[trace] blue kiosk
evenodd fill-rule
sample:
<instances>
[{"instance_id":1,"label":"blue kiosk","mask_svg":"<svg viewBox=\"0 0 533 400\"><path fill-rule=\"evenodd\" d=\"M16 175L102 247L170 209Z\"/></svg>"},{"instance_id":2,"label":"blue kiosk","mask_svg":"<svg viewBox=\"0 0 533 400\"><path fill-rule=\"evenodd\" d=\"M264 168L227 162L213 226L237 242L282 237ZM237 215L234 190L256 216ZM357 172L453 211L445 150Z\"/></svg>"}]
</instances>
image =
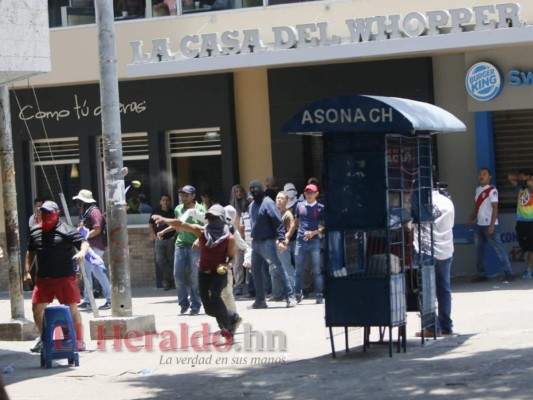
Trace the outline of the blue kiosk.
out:
<instances>
[{"instance_id":1,"label":"blue kiosk","mask_svg":"<svg viewBox=\"0 0 533 400\"><path fill-rule=\"evenodd\" d=\"M283 132L323 136L323 188L326 213L325 298L326 325L329 329L333 357L335 357L333 327L344 328L346 352L348 352L348 327L363 327L363 351L370 345L370 327L378 327L381 343L387 330L390 357L393 349L392 329L398 328L397 347L406 351L406 311L420 312L422 331L436 322L435 270L432 247L424 249L420 239L414 244L414 238L422 238L421 231L432 236L432 222L435 218L431 198L433 184L432 135L436 133L466 131L465 125L449 112L430 104L402 98L360 95L346 95L326 98L313 103L296 113L283 127ZM415 257L415 249L422 249Z\"/></svg>"}]
</instances>

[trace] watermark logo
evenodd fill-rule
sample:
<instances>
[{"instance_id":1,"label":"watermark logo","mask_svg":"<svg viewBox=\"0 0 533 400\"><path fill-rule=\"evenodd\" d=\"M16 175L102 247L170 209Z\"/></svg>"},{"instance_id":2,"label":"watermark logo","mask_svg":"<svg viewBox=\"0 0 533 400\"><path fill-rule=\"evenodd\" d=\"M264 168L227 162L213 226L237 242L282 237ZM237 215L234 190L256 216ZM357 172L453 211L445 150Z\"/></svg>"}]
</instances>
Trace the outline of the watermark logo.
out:
<instances>
[{"instance_id":1,"label":"watermark logo","mask_svg":"<svg viewBox=\"0 0 533 400\"><path fill-rule=\"evenodd\" d=\"M251 324L243 324L243 331L242 340L235 344L233 337L226 332L218 330L212 330L208 323L201 323L200 328L192 329L185 323L180 323L178 330L144 331L130 330L124 332L119 324L107 328L104 324L97 326L97 351L124 351L137 352L142 350L147 351L176 352L208 352L212 351L219 352L226 352L231 350L238 352L287 352L287 335L282 331L253 331Z\"/></svg>"},{"instance_id":2,"label":"watermark logo","mask_svg":"<svg viewBox=\"0 0 533 400\"><path fill-rule=\"evenodd\" d=\"M478 62L470 67L465 78L466 89L470 96L476 100L481 101L488 101L493 99L499 95L503 88L503 84L504 80L503 75L499 69L493 64L486 62Z\"/></svg>"}]
</instances>

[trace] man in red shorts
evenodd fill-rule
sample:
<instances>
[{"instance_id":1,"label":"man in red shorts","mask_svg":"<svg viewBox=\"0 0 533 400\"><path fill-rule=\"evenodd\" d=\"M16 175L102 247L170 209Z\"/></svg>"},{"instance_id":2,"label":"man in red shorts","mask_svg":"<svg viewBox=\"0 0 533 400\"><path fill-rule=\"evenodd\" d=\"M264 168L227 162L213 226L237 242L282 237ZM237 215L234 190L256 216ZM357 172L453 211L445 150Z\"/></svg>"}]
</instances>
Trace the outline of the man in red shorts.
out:
<instances>
[{"instance_id":1,"label":"man in red shorts","mask_svg":"<svg viewBox=\"0 0 533 400\"><path fill-rule=\"evenodd\" d=\"M38 266L32 298L32 309L35 323L40 331L42 327L45 307L56 298L60 303L69 307L72 315L78 341L78 350L82 351L86 349L82 339L82 323L81 316L77 308L77 304L80 300L80 296L74 263L79 265L83 260L89 248L89 244L76 229L59 220L60 211L58 205L52 201L46 201L40 208L42 215L42 222L36 225L31 229L25 263L25 283L32 283L30 270L36 257ZM42 345L40 336L31 349L32 352L40 352Z\"/></svg>"}]
</instances>

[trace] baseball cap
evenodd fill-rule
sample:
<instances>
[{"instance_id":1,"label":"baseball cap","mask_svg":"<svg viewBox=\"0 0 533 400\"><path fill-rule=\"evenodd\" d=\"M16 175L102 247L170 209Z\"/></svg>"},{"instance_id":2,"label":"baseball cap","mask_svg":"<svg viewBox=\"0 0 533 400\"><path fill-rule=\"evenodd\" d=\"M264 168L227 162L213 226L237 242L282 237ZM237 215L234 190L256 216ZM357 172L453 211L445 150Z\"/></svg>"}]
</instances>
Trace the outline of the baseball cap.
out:
<instances>
[{"instance_id":1,"label":"baseball cap","mask_svg":"<svg viewBox=\"0 0 533 400\"><path fill-rule=\"evenodd\" d=\"M59 208L57 204L55 202L51 201L45 201L41 207L39 209L42 211L46 211L50 212L59 210Z\"/></svg>"},{"instance_id":2,"label":"baseball cap","mask_svg":"<svg viewBox=\"0 0 533 400\"><path fill-rule=\"evenodd\" d=\"M196 190L193 186L189 185L186 185L184 186L178 190L178 193L184 193L193 194L197 191Z\"/></svg>"},{"instance_id":3,"label":"baseball cap","mask_svg":"<svg viewBox=\"0 0 533 400\"><path fill-rule=\"evenodd\" d=\"M314 184L310 184L306 186L304 191L317 192L318 192L318 189L316 185Z\"/></svg>"},{"instance_id":4,"label":"baseball cap","mask_svg":"<svg viewBox=\"0 0 533 400\"><path fill-rule=\"evenodd\" d=\"M224 207L225 213L225 219L226 223L230 223L231 224L235 221L236 215L236 210L233 206L229 205L228 205Z\"/></svg>"},{"instance_id":5,"label":"baseball cap","mask_svg":"<svg viewBox=\"0 0 533 400\"><path fill-rule=\"evenodd\" d=\"M262 191L263 187L262 183L261 181L256 179L257 180L252 180L249 185L249 188L254 188L259 187Z\"/></svg>"},{"instance_id":6,"label":"baseball cap","mask_svg":"<svg viewBox=\"0 0 533 400\"><path fill-rule=\"evenodd\" d=\"M93 199L93 195L91 191L84 189L83 189L79 191L78 195L73 197L73 200L77 200L77 199L82 201L85 203L94 203L97 201Z\"/></svg>"},{"instance_id":7,"label":"baseball cap","mask_svg":"<svg viewBox=\"0 0 533 400\"><path fill-rule=\"evenodd\" d=\"M224 207L219 204L214 204L216 205L211 206L205 215L207 219L208 216L218 217L224 221L225 219L225 212Z\"/></svg>"},{"instance_id":8,"label":"baseball cap","mask_svg":"<svg viewBox=\"0 0 533 400\"><path fill-rule=\"evenodd\" d=\"M292 191L296 193L297 193L297 190L294 184L292 183L288 183L284 185L284 187L283 191L285 192Z\"/></svg>"}]
</instances>

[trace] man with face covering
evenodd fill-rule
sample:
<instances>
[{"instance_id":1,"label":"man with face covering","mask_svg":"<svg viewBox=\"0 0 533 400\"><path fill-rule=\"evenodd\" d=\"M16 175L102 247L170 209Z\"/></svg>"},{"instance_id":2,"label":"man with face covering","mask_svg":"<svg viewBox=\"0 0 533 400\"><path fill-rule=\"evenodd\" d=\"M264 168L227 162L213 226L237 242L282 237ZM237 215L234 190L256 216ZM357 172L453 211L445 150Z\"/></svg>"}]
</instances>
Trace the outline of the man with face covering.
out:
<instances>
[{"instance_id":1,"label":"man with face covering","mask_svg":"<svg viewBox=\"0 0 533 400\"><path fill-rule=\"evenodd\" d=\"M294 307L296 304L293 288L285 271L282 266L278 251L282 252L287 250L285 242L285 227L279 210L275 203L270 197L266 196L260 180L253 180L250 184L250 191L253 197L253 201L250 205L249 209L251 222L252 252L252 271L256 294L256 299L251 308L259 309L268 307L265 300L265 293L262 270L264 262L273 267L281 279L283 287L283 294L286 300L286 308Z\"/></svg>"},{"instance_id":2,"label":"man with face covering","mask_svg":"<svg viewBox=\"0 0 533 400\"><path fill-rule=\"evenodd\" d=\"M60 303L69 306L75 327L79 350L85 350L82 340L82 323L81 316L77 308L77 304L80 300L80 294L77 283L76 271L74 270L73 263L79 264L83 261L90 245L77 230L58 220L60 212L58 205L52 201L46 201L40 208L42 215L42 222L31 229L25 261L25 282L30 284L32 280L30 270L36 257L38 265L32 299L32 309L35 323L40 332L43 324L44 311L47 305L57 298ZM40 336L30 351L39 352L42 346Z\"/></svg>"},{"instance_id":3,"label":"man with face covering","mask_svg":"<svg viewBox=\"0 0 533 400\"><path fill-rule=\"evenodd\" d=\"M227 338L232 338L238 324L234 312L229 312L222 298L222 291L227 285L228 275L235 249L235 242L225 221L225 210L221 205L215 203L205 214L206 226L184 222L179 219L169 219L154 215L153 218L157 224L167 224L185 232L190 232L199 238L200 255L198 267L198 278L200 295L206 314L215 317L223 335Z\"/></svg>"}]
</instances>

